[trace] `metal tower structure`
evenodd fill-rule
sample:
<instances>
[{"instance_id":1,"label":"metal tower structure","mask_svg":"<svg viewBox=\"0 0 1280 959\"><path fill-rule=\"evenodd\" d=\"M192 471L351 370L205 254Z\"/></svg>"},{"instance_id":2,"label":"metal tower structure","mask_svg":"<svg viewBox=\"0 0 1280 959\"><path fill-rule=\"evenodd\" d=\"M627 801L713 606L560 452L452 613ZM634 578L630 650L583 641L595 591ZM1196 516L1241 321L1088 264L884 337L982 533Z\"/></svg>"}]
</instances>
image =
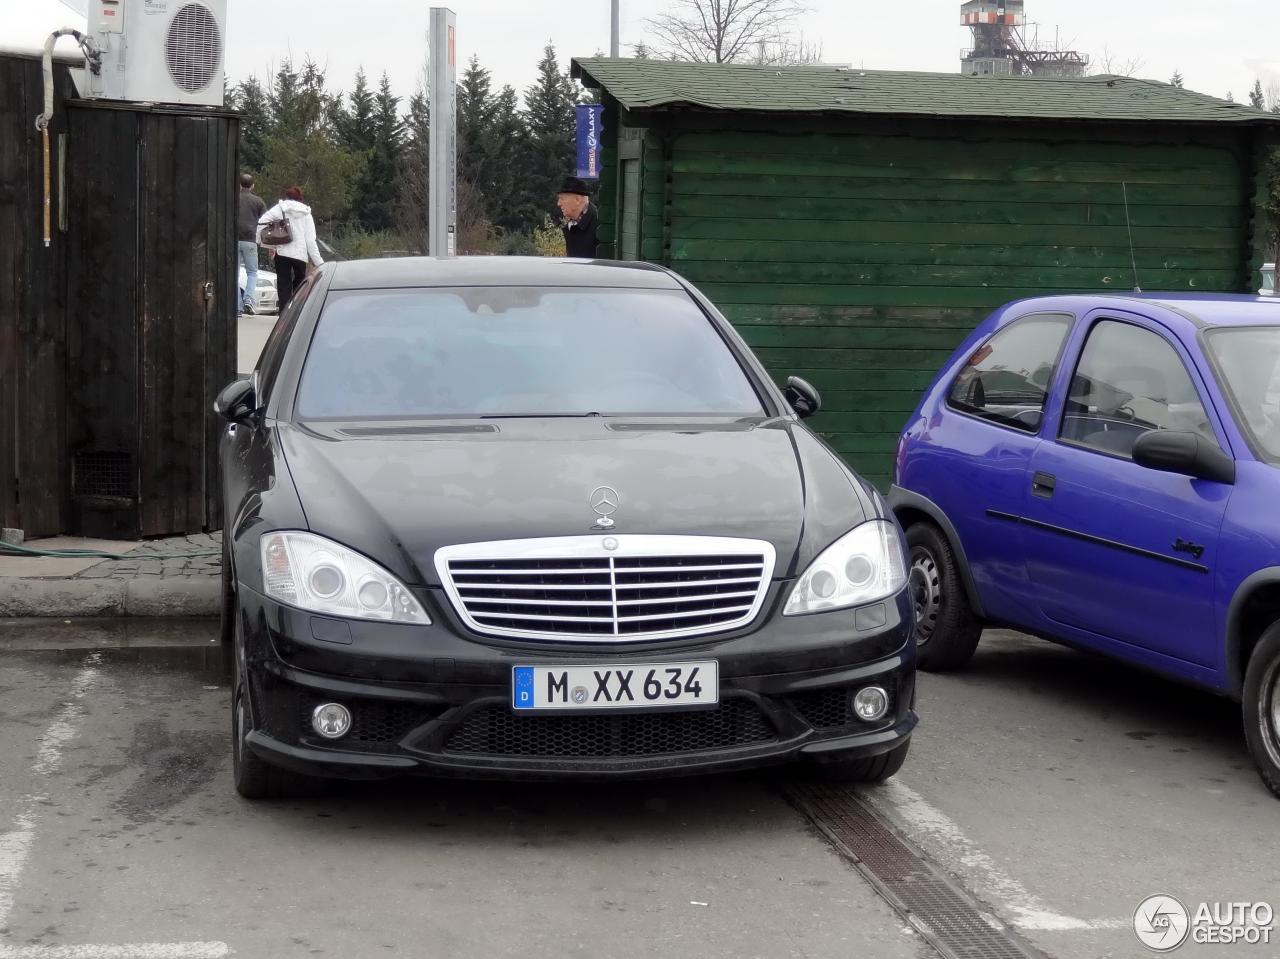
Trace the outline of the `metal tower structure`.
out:
<instances>
[{"instance_id":1,"label":"metal tower structure","mask_svg":"<svg viewBox=\"0 0 1280 959\"><path fill-rule=\"evenodd\" d=\"M1087 72L1089 59L1075 50L1041 49L1035 39L1028 43L1026 35L1025 0L969 0L962 4L962 24L973 32L973 46L962 52L962 73L971 75L1053 77L1081 77Z\"/></svg>"}]
</instances>

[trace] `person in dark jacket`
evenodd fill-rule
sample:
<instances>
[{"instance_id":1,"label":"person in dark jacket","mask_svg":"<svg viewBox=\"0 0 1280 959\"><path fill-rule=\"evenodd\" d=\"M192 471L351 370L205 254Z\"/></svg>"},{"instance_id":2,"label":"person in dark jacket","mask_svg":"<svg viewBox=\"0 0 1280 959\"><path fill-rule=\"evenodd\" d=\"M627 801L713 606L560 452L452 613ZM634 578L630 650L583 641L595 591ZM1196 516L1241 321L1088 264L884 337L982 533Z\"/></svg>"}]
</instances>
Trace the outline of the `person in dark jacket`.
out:
<instances>
[{"instance_id":1,"label":"person in dark jacket","mask_svg":"<svg viewBox=\"0 0 1280 959\"><path fill-rule=\"evenodd\" d=\"M237 229L238 255L247 275L241 306L243 313L255 313L253 305L258 271L258 250L257 235L259 219L266 210L265 202L253 192L254 178L247 173L241 175L238 202Z\"/></svg>"},{"instance_id":2,"label":"person in dark jacket","mask_svg":"<svg viewBox=\"0 0 1280 959\"><path fill-rule=\"evenodd\" d=\"M567 178L562 184L558 197L558 206L565 219L564 230L567 257L593 259L597 257L598 239L597 235L598 215L589 198L590 192L583 180L576 178Z\"/></svg>"}]
</instances>

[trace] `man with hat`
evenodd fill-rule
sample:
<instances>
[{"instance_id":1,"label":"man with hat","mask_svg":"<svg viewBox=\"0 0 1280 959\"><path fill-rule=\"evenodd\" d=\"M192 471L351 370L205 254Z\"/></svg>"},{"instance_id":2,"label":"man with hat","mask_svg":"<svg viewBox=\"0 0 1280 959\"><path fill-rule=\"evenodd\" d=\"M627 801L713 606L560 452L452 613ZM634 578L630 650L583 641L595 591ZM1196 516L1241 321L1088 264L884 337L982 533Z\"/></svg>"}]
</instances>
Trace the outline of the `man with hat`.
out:
<instances>
[{"instance_id":1,"label":"man with hat","mask_svg":"<svg viewBox=\"0 0 1280 959\"><path fill-rule=\"evenodd\" d=\"M564 230L567 257L596 259L598 242L597 234L598 218L596 210L590 202L588 188L583 180L571 177L564 180L558 195L558 206L565 219Z\"/></svg>"}]
</instances>

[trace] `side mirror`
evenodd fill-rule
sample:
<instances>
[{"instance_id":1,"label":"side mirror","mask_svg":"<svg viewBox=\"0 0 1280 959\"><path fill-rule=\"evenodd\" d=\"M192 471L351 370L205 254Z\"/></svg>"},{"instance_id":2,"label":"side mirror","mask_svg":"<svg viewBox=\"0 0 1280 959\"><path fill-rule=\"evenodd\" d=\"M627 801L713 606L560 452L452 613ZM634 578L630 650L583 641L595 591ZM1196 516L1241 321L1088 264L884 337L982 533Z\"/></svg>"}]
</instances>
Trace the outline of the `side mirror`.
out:
<instances>
[{"instance_id":1,"label":"side mirror","mask_svg":"<svg viewBox=\"0 0 1280 959\"><path fill-rule=\"evenodd\" d=\"M803 419L812 416L820 411L822 405L821 396L817 389L803 379L793 376L788 379L784 391L784 397L793 410Z\"/></svg>"},{"instance_id":2,"label":"side mirror","mask_svg":"<svg viewBox=\"0 0 1280 959\"><path fill-rule=\"evenodd\" d=\"M1216 444L1193 432L1153 430L1137 438L1132 455L1134 463L1155 470L1186 475L1193 478L1234 485L1236 478L1236 462L1224 453Z\"/></svg>"},{"instance_id":3,"label":"side mirror","mask_svg":"<svg viewBox=\"0 0 1280 959\"><path fill-rule=\"evenodd\" d=\"M257 409L255 393L252 383L249 379L237 379L223 389L215 400L213 411L230 423L242 423L247 421Z\"/></svg>"}]
</instances>

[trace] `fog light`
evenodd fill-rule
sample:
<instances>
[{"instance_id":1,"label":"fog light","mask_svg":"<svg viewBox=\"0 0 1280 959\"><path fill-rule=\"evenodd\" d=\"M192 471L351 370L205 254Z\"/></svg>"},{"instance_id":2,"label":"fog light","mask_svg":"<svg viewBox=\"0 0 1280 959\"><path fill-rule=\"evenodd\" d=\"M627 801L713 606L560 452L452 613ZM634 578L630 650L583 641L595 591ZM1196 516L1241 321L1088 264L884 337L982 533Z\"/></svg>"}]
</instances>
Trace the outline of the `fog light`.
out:
<instances>
[{"instance_id":1,"label":"fog light","mask_svg":"<svg viewBox=\"0 0 1280 959\"><path fill-rule=\"evenodd\" d=\"M852 698L852 709L859 719L868 722L873 722L881 719L887 714L889 707L889 698L887 693L883 688L876 686L870 686L859 690Z\"/></svg>"},{"instance_id":2,"label":"fog light","mask_svg":"<svg viewBox=\"0 0 1280 959\"><path fill-rule=\"evenodd\" d=\"M316 707L312 715L312 726L316 733L327 739L337 739L347 734L351 726L351 715L348 709L340 704L328 703Z\"/></svg>"}]
</instances>

